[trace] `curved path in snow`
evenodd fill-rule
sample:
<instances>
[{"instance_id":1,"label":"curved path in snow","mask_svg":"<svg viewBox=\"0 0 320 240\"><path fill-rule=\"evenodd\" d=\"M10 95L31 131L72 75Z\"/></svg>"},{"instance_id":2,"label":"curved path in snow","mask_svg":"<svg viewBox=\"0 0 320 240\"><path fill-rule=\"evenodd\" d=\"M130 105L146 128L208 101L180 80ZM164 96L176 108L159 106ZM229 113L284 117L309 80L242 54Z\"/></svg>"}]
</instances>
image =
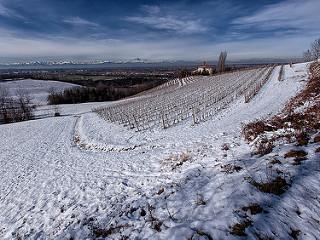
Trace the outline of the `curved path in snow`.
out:
<instances>
[{"instance_id":1,"label":"curved path in snow","mask_svg":"<svg viewBox=\"0 0 320 240\"><path fill-rule=\"evenodd\" d=\"M234 142L240 144L240 132L241 122L252 120L253 118L264 117L275 113L281 109L285 103L301 89L307 76L306 65L295 65L295 70L299 72L299 76L290 75L286 81L277 82L278 67L274 72L272 78L248 105L241 99L219 114L213 120L191 127L189 123L179 125L163 131L158 131L137 133L105 122L92 113L86 113L96 104L70 105L62 106L62 112L71 115L57 118L50 118L6 125L0 125L1 136L0 141L0 235L0 239L25 238L34 238L51 239L57 237L66 238L71 230L79 237L89 233L90 229L83 227L88 225L92 219L104 221L112 216L126 202L154 191L164 184L169 184L179 178L179 172L167 172L162 169L162 160L173 154L189 151L195 162L200 161L205 157L218 158L222 157L221 145L225 142ZM87 144L101 148L83 148L74 140L77 135ZM103 151L118 148L123 150L119 151ZM244 153L249 148L244 148Z\"/></svg>"}]
</instances>

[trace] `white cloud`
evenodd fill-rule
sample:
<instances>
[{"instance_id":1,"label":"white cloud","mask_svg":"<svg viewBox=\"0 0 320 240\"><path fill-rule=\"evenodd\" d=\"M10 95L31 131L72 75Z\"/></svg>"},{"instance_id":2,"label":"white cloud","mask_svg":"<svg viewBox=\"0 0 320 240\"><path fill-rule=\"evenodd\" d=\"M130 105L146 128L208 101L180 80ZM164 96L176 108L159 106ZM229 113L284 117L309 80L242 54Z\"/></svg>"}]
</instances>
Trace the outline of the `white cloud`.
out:
<instances>
[{"instance_id":1,"label":"white cloud","mask_svg":"<svg viewBox=\"0 0 320 240\"><path fill-rule=\"evenodd\" d=\"M272 30L288 28L298 29L308 31L315 31L319 32L320 12L320 0L287 0L280 3L268 5L264 7L264 8L249 16L242 17L234 20L233 23L237 25L240 28L249 28L254 27L258 28L262 30Z\"/></svg>"},{"instance_id":2,"label":"white cloud","mask_svg":"<svg viewBox=\"0 0 320 240\"><path fill-rule=\"evenodd\" d=\"M183 34L188 34L201 33L206 31L207 29L205 25L201 23L200 19L195 19L185 16L181 16L177 13L173 15L174 14L163 14L159 6L153 6L145 5L141 7L145 14L145 16L137 16L127 17L126 20L134 23L143 24L155 29L162 30L168 30Z\"/></svg>"},{"instance_id":3,"label":"white cloud","mask_svg":"<svg viewBox=\"0 0 320 240\"><path fill-rule=\"evenodd\" d=\"M64 22L72 25L79 26L97 27L99 26L98 24L84 19L79 17L70 17L72 18L68 18L64 20Z\"/></svg>"},{"instance_id":4,"label":"white cloud","mask_svg":"<svg viewBox=\"0 0 320 240\"><path fill-rule=\"evenodd\" d=\"M170 30L175 31L180 33L189 34L205 32L206 31L206 27L202 25L200 21L196 20L181 20L176 18L172 16L167 16L163 17L157 16L148 16L146 17L128 17L127 20L133 22L147 25L155 29L164 30Z\"/></svg>"}]
</instances>

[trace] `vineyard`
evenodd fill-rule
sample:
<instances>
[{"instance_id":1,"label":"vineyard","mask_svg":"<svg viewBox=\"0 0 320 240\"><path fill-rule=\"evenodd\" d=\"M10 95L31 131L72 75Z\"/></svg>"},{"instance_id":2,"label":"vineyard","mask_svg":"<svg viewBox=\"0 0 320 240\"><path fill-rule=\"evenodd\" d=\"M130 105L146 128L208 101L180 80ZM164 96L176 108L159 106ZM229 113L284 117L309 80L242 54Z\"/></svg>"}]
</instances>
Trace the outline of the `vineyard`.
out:
<instances>
[{"instance_id":1,"label":"vineyard","mask_svg":"<svg viewBox=\"0 0 320 240\"><path fill-rule=\"evenodd\" d=\"M189 120L192 125L207 120L229 104L240 97L245 97L245 102L249 102L258 92L261 88L268 80L274 68L269 66L267 67L239 71L213 76L195 76L182 79L175 79L148 91L133 98L130 98L107 107L98 108L94 110L97 113L104 119L113 123L121 124L137 131L155 128L167 128L175 125L180 122Z\"/></svg>"}]
</instances>

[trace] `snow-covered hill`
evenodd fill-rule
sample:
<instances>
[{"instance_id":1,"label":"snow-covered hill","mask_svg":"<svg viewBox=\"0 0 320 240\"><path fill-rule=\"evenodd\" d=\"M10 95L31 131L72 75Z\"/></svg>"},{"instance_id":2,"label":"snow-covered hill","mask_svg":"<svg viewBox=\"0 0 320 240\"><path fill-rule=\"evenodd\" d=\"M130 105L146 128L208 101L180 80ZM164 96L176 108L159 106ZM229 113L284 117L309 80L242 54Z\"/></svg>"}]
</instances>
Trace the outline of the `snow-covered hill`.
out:
<instances>
[{"instance_id":1,"label":"snow-covered hill","mask_svg":"<svg viewBox=\"0 0 320 240\"><path fill-rule=\"evenodd\" d=\"M19 91L19 89L22 89L31 96L32 100L33 103L39 105L43 105L47 104L47 99L50 90L54 90L56 92L61 92L66 89L75 87L79 87L79 85L63 82L38 80L26 79L24 80L16 80L0 82L0 87L3 87L8 89L9 91L9 95L13 97L17 96L17 91Z\"/></svg>"},{"instance_id":2,"label":"snow-covered hill","mask_svg":"<svg viewBox=\"0 0 320 240\"><path fill-rule=\"evenodd\" d=\"M306 84L308 77L308 64L297 64L292 67L286 66L284 81L278 81L280 66L274 69L269 80L249 103L245 103L243 98L238 99L208 121L193 125L188 120L164 130L158 128L139 132L105 121L90 110L99 106L108 106L114 103L96 103L60 106L64 117L43 119L0 126L1 137L0 142L0 239L90 239L99 237L103 238L120 239L127 237L131 239L235 239L244 231L250 238L267 237L286 239L295 234L306 239L316 239L319 235L319 172L308 173L309 166L297 174L297 168L286 162L278 169L302 178L281 196L259 192L249 182L248 178L252 177L265 178L273 175L267 171L266 160L271 161L276 156L282 156L291 145L277 149L270 155L264 157L252 156L250 147L243 139L241 132L242 124L258 118L264 118L279 112L288 100L297 94ZM306 150L309 154L308 166L315 164L319 156L313 152L317 145L313 144Z\"/></svg>"}]
</instances>

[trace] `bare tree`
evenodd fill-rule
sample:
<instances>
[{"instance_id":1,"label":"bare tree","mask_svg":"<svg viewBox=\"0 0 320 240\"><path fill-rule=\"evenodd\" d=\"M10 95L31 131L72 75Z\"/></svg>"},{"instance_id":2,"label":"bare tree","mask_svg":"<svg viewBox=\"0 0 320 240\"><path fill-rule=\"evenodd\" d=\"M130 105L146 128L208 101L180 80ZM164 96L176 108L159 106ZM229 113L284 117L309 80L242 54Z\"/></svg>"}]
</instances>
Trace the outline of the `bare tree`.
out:
<instances>
[{"instance_id":1,"label":"bare tree","mask_svg":"<svg viewBox=\"0 0 320 240\"><path fill-rule=\"evenodd\" d=\"M0 86L0 122L7 122L8 120L7 121L8 116L7 105L6 107L7 103L8 91L6 88Z\"/></svg>"},{"instance_id":2,"label":"bare tree","mask_svg":"<svg viewBox=\"0 0 320 240\"><path fill-rule=\"evenodd\" d=\"M320 38L316 40L311 44L311 49L312 57L314 60L318 60L320 57Z\"/></svg>"},{"instance_id":3,"label":"bare tree","mask_svg":"<svg viewBox=\"0 0 320 240\"><path fill-rule=\"evenodd\" d=\"M223 72L225 71L225 64L227 56L227 52L225 51L223 52L221 52L219 56L218 67L218 72L222 73Z\"/></svg>"},{"instance_id":4,"label":"bare tree","mask_svg":"<svg viewBox=\"0 0 320 240\"><path fill-rule=\"evenodd\" d=\"M29 120L34 118L33 108L31 105L31 101L32 99L30 95L26 90L22 89L18 89L16 93L18 98L17 100L19 104L21 113L21 115L20 117L22 121L25 120Z\"/></svg>"},{"instance_id":5,"label":"bare tree","mask_svg":"<svg viewBox=\"0 0 320 240\"><path fill-rule=\"evenodd\" d=\"M16 106L15 102L13 98L9 96L9 92L7 88L3 87L0 86L0 122L7 123L14 122L16 118L16 111L15 106Z\"/></svg>"},{"instance_id":6,"label":"bare tree","mask_svg":"<svg viewBox=\"0 0 320 240\"><path fill-rule=\"evenodd\" d=\"M313 58L312 54L310 50L307 50L307 51L303 53L303 57L305 61L309 61L308 62L313 60Z\"/></svg>"}]
</instances>

